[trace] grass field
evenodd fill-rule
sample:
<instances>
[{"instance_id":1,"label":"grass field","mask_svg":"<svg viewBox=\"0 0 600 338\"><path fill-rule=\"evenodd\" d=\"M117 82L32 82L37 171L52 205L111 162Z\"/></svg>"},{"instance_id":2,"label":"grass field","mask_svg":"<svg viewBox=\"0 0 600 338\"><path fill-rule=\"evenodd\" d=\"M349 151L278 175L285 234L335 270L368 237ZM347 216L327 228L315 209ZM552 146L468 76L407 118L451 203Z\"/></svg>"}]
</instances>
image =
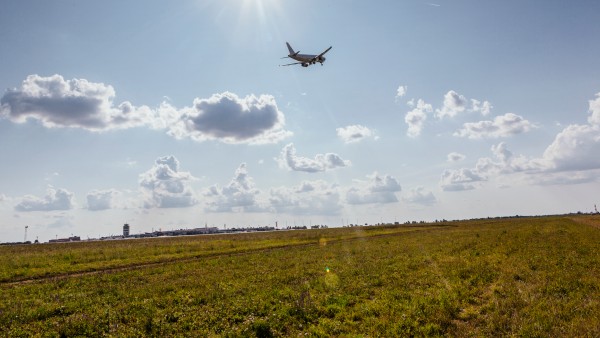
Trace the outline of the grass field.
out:
<instances>
[{"instance_id":1,"label":"grass field","mask_svg":"<svg viewBox=\"0 0 600 338\"><path fill-rule=\"evenodd\" d=\"M97 242L0 247L0 336L12 337L47 336L221 336L240 337L305 336L528 336L600 337L600 215L481 220L408 226L365 227Z\"/></svg>"}]
</instances>

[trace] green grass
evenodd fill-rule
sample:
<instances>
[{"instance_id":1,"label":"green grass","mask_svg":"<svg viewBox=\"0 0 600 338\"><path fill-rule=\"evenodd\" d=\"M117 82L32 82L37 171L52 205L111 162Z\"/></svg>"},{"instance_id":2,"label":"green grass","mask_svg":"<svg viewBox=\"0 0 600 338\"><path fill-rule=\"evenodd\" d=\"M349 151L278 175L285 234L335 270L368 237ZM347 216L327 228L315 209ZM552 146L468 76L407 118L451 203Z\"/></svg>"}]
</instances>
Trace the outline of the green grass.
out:
<instances>
[{"instance_id":1,"label":"green grass","mask_svg":"<svg viewBox=\"0 0 600 338\"><path fill-rule=\"evenodd\" d=\"M311 336L543 336L600 337L600 217L582 216L577 218L552 217L485 220L410 227L405 226L332 229L212 236L0 248L0 269L2 273L0 312L0 336L228 336L232 337Z\"/></svg>"},{"instance_id":2,"label":"green grass","mask_svg":"<svg viewBox=\"0 0 600 338\"><path fill-rule=\"evenodd\" d=\"M422 228L422 226L401 228L393 227L383 227L355 228L351 231L338 231L342 229L324 229L317 231L292 231L257 233L246 233L234 235L216 235L169 237L141 239L47 244L33 246L0 246L0 283L42 278L76 273L100 271L143 265L147 265L228 254L244 253L279 248L313 244L323 238L329 240L343 240L367 236L377 236L409 231Z\"/></svg>"}]
</instances>

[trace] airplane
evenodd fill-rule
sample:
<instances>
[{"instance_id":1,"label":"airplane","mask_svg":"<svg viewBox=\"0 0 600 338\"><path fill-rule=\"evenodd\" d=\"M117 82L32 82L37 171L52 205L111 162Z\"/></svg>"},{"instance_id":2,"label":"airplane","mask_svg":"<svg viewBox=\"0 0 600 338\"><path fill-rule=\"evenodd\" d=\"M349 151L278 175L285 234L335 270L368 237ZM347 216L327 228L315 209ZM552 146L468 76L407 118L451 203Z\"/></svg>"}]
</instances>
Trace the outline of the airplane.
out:
<instances>
[{"instance_id":1,"label":"airplane","mask_svg":"<svg viewBox=\"0 0 600 338\"><path fill-rule=\"evenodd\" d=\"M332 47L332 45L319 55L315 55L299 54L300 51L295 51L287 41L286 43L287 47L289 51L289 55L282 58L290 58L295 60L299 62L297 62L281 65L279 66L288 66L293 65L300 64L304 67L308 67L310 65L316 64L318 61L322 66L326 59L324 56Z\"/></svg>"}]
</instances>

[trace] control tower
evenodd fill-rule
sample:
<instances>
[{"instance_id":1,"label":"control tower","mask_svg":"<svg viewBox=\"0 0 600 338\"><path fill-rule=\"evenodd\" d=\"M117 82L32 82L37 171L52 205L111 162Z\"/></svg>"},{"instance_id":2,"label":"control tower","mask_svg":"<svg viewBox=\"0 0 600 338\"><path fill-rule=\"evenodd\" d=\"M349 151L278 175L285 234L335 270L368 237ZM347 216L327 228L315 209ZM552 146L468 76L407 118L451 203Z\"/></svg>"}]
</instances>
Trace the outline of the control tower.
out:
<instances>
[{"instance_id":1,"label":"control tower","mask_svg":"<svg viewBox=\"0 0 600 338\"><path fill-rule=\"evenodd\" d=\"M124 224L123 227L123 235L124 237L128 237L130 233L130 228L129 224Z\"/></svg>"}]
</instances>

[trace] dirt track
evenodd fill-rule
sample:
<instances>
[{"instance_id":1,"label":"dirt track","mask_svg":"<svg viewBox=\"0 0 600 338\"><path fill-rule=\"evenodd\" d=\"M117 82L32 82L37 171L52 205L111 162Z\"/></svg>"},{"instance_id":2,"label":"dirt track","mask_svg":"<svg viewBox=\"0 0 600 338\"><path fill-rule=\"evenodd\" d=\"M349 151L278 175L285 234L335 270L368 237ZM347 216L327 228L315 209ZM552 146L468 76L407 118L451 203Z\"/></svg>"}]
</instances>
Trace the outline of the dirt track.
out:
<instances>
[{"instance_id":1,"label":"dirt track","mask_svg":"<svg viewBox=\"0 0 600 338\"><path fill-rule=\"evenodd\" d=\"M573 221L577 223L586 225L594 227L600 229L600 213L599 215L583 216L573 217L569 218Z\"/></svg>"},{"instance_id":2,"label":"dirt track","mask_svg":"<svg viewBox=\"0 0 600 338\"><path fill-rule=\"evenodd\" d=\"M285 249L316 246L321 244L318 242L295 244L288 244L266 248L250 249L239 252L225 252L210 254L211 253L187 257L164 259L153 262L137 263L114 267L101 268L90 270L79 271L50 275L39 276L17 280L6 281L0 282L0 287L9 287L38 282L51 282L77 277L100 274L107 274L119 272L147 268L162 266L175 263L187 262L202 259L209 259L221 257L226 257L239 256ZM352 237L353 238L327 240L327 244L331 244L384 237L391 237L405 234L411 231L402 231L394 233ZM423 228L419 227L411 230L414 231L430 231L434 229L441 229L444 227L439 227Z\"/></svg>"}]
</instances>

